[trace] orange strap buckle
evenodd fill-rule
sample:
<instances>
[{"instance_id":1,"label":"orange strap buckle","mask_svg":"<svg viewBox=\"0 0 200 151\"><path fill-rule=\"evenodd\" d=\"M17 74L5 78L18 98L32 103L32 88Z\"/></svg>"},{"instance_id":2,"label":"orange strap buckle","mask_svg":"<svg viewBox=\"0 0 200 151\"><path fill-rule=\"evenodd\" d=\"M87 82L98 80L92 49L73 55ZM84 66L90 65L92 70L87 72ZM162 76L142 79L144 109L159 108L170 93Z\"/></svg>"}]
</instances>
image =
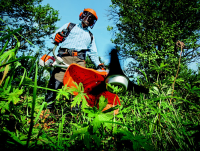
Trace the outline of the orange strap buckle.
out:
<instances>
[{"instance_id":1,"label":"orange strap buckle","mask_svg":"<svg viewBox=\"0 0 200 151\"><path fill-rule=\"evenodd\" d=\"M72 52L72 56L78 56L78 53L76 52Z\"/></svg>"}]
</instances>

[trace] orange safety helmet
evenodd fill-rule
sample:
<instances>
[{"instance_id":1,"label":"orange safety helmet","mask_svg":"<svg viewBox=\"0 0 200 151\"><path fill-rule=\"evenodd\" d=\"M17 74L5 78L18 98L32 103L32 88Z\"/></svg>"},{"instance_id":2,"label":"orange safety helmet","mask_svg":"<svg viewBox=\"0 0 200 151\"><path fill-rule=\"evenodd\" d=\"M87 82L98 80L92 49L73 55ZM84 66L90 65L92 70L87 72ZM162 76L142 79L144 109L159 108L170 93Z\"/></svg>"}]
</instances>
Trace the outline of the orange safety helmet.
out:
<instances>
[{"instance_id":1,"label":"orange safety helmet","mask_svg":"<svg viewBox=\"0 0 200 151\"><path fill-rule=\"evenodd\" d=\"M84 12L81 12L79 16L79 20L81 20L82 21L85 17L90 15L91 17L92 15L92 19L89 21L89 25L92 29L94 25L98 19L96 12L92 9L91 8L87 8L82 11Z\"/></svg>"}]
</instances>

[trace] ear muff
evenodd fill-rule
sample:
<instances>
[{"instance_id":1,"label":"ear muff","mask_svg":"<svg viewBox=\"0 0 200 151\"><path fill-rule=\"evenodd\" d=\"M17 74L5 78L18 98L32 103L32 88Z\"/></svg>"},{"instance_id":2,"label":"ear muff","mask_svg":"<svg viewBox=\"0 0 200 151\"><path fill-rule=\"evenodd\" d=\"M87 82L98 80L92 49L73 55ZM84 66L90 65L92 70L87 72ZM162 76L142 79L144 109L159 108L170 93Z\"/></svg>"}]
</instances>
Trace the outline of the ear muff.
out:
<instances>
[{"instance_id":1,"label":"ear muff","mask_svg":"<svg viewBox=\"0 0 200 151\"><path fill-rule=\"evenodd\" d=\"M82 17L83 12L82 11L79 15L79 20L80 20L84 19Z\"/></svg>"},{"instance_id":2,"label":"ear muff","mask_svg":"<svg viewBox=\"0 0 200 151\"><path fill-rule=\"evenodd\" d=\"M95 20L93 23L89 24L89 26L93 26L95 24Z\"/></svg>"}]
</instances>

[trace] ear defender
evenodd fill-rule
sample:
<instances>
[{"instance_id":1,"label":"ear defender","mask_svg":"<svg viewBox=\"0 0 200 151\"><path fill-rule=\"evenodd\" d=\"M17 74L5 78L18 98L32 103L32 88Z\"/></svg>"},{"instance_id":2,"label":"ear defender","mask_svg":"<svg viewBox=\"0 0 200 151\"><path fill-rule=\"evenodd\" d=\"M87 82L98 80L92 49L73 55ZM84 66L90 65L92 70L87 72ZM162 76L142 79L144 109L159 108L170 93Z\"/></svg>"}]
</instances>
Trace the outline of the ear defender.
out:
<instances>
[{"instance_id":1,"label":"ear defender","mask_svg":"<svg viewBox=\"0 0 200 151\"><path fill-rule=\"evenodd\" d=\"M79 15L79 20L82 20L83 19L82 15L83 13L82 11Z\"/></svg>"}]
</instances>

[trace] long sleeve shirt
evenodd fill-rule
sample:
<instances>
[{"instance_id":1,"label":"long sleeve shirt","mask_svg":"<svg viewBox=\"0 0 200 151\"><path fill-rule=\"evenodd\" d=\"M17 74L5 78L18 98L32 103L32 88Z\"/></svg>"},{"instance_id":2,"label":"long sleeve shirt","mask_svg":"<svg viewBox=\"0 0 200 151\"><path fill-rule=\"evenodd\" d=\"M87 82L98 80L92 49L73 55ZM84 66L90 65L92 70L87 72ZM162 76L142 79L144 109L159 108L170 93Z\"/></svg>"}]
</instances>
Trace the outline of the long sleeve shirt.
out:
<instances>
[{"instance_id":1,"label":"long sleeve shirt","mask_svg":"<svg viewBox=\"0 0 200 151\"><path fill-rule=\"evenodd\" d=\"M91 44L91 36L90 36L88 28L83 28L81 23L78 24L76 24L70 32L69 34L61 44L61 48L66 48L78 51L81 51L83 49L88 49L88 51L86 51L86 56L89 55L91 59L91 60L96 66L97 67L100 63L98 55L96 46L94 36ZM67 29L69 23L67 23L60 28L53 34L51 35L52 41L53 42L54 42L55 36L59 31L60 33L63 29Z\"/></svg>"}]
</instances>

